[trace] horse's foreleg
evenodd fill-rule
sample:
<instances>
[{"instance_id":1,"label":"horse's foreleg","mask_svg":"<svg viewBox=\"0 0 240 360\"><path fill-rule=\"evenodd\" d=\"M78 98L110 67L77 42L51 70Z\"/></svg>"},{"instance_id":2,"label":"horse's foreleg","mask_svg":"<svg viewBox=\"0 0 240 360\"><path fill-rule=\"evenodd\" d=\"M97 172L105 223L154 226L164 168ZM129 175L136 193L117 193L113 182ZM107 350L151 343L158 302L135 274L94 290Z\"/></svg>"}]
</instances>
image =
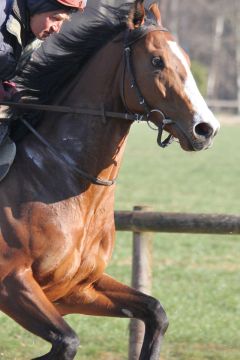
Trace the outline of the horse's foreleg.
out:
<instances>
[{"instance_id":1,"label":"horse's foreleg","mask_svg":"<svg viewBox=\"0 0 240 360\"><path fill-rule=\"evenodd\" d=\"M140 360L159 360L161 341L168 325L167 317L160 303L152 297L148 296L118 282L109 276L104 274L100 279L89 288L82 290L76 287L73 292L56 304L57 308L61 314L79 313L88 315L105 316L121 317L136 318L142 320L145 324L145 335L141 353Z\"/></svg>"},{"instance_id":2,"label":"horse's foreleg","mask_svg":"<svg viewBox=\"0 0 240 360\"><path fill-rule=\"evenodd\" d=\"M18 271L6 277L0 285L0 309L29 331L51 343L52 347L51 351L46 355L37 359L48 360L72 360L76 354L79 343L77 336L62 318L58 311L46 297L40 287L33 278L31 270L27 269Z\"/></svg>"}]
</instances>

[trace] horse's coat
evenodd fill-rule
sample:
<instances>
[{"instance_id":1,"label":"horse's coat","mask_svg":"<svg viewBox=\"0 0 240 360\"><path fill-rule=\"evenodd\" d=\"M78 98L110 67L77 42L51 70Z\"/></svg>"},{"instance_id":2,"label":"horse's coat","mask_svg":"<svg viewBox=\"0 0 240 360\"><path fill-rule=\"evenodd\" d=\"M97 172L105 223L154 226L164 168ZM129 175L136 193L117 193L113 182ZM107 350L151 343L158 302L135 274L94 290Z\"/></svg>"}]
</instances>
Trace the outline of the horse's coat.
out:
<instances>
[{"instance_id":1,"label":"horse's coat","mask_svg":"<svg viewBox=\"0 0 240 360\"><path fill-rule=\"evenodd\" d=\"M158 360L161 341L168 324L165 312L157 300L125 286L104 273L113 249L114 239L114 187L95 186L75 173L30 134L19 144L15 163L10 174L0 185L0 309L29 331L50 342L52 346L50 353L38 359L53 360L72 360L76 354L79 342L75 333L61 317L66 314L77 313L92 315L138 318L145 322L145 335L140 360ZM133 11L127 22L125 16L118 26L115 22L122 13L115 10L117 16L112 23L106 17L104 26L95 28L95 37L102 34L99 42L85 34L85 47L80 55L78 47L79 37L70 40L66 37L62 56L56 50L52 61L50 55L44 53L41 61L30 65L31 80L27 72L23 82L31 88L28 92L42 101L46 98L52 103L77 107L79 103L97 110L103 103L108 111L125 112L124 103L133 112L143 113L144 109L131 83L123 59L125 33L132 39L132 61L137 84L150 108L161 110L174 121L165 128L177 137L185 150L200 150L209 147L218 128L218 122L203 118L201 113L196 124L196 112L184 89L186 70L181 62L173 53L167 43L173 38L158 25L149 25L153 31L146 31L148 24L142 30L144 14L143 1L134 1L137 12ZM68 114L54 114L46 113L38 126L39 133L59 152L72 163L86 172L109 180L117 177L131 121L108 118L106 123L99 116L72 116ZM156 116L152 119L159 127L163 119ZM137 30L128 31L129 21L132 28ZM64 77L59 80L54 71ZM68 77L67 68L72 77Z\"/></svg>"}]
</instances>

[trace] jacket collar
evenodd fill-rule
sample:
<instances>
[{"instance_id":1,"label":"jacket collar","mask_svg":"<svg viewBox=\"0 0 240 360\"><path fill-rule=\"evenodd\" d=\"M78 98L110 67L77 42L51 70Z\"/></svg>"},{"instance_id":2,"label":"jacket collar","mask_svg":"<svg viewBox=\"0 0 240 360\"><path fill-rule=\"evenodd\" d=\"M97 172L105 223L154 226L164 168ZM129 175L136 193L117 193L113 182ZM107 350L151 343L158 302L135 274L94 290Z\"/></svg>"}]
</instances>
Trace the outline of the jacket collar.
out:
<instances>
[{"instance_id":1,"label":"jacket collar","mask_svg":"<svg viewBox=\"0 0 240 360\"><path fill-rule=\"evenodd\" d=\"M10 14L9 19L7 23L7 28L10 33L16 37L18 42L21 47L25 47L28 43L34 39L34 36L30 28L30 15L27 7L26 0L14 0L13 2L11 16Z\"/></svg>"},{"instance_id":2,"label":"jacket collar","mask_svg":"<svg viewBox=\"0 0 240 360\"><path fill-rule=\"evenodd\" d=\"M21 25L25 30L26 31L30 31L30 16L28 8L25 0L14 0L13 3L12 10L14 14L21 24Z\"/></svg>"}]
</instances>

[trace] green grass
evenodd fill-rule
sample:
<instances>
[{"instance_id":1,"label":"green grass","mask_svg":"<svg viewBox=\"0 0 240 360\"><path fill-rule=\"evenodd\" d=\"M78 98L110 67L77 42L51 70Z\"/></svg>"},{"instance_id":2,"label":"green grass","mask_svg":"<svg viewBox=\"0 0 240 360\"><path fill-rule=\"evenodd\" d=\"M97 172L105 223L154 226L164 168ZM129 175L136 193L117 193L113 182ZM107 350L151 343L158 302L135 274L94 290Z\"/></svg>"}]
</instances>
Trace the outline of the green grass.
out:
<instances>
[{"instance_id":1,"label":"green grass","mask_svg":"<svg viewBox=\"0 0 240 360\"><path fill-rule=\"evenodd\" d=\"M240 360L239 330L240 326L240 303L239 299L240 287L239 265L240 242L239 236L218 236L174 234L154 234L153 295L161 300L169 316L170 326L165 338L162 360ZM239 214L239 206L240 152L239 148L240 126L223 127L212 149L201 153L191 154L183 152L177 143L162 151L156 144L156 133L142 125L135 125L131 132L118 182L116 197L116 209L131 210L134 205L149 204L157 211L219 213ZM76 360L127 360L128 320L79 316L70 316L66 318L80 336L81 344ZM49 345L23 330L5 315L0 315L0 360L27 360L48 351ZM127 284L130 284L131 262L131 233L118 233L114 255L107 272Z\"/></svg>"}]
</instances>

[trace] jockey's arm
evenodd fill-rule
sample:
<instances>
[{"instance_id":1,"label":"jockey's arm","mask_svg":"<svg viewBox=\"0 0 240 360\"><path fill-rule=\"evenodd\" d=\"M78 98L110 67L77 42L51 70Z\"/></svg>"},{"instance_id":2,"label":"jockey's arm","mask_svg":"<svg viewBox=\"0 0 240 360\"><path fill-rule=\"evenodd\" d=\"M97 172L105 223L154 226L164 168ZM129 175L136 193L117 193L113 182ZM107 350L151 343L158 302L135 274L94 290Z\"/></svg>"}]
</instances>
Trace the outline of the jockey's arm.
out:
<instances>
[{"instance_id":1,"label":"jockey's arm","mask_svg":"<svg viewBox=\"0 0 240 360\"><path fill-rule=\"evenodd\" d=\"M1 43L0 44L0 99L1 101L9 99L11 95L9 91L11 86L6 86L6 83L4 84L5 81L10 79L14 76L17 64L17 63L13 55L11 50L12 50L7 44Z\"/></svg>"},{"instance_id":2,"label":"jockey's arm","mask_svg":"<svg viewBox=\"0 0 240 360\"><path fill-rule=\"evenodd\" d=\"M4 84L5 81L12 78L14 75L17 63L13 56L9 53L1 50L3 50L4 49L0 49L0 99L1 101L6 100L10 98L9 87L5 85Z\"/></svg>"},{"instance_id":3,"label":"jockey's arm","mask_svg":"<svg viewBox=\"0 0 240 360\"><path fill-rule=\"evenodd\" d=\"M3 80L8 80L12 78L14 76L17 64L16 60L11 52L9 52L5 49L1 49L0 47L0 79Z\"/></svg>"}]
</instances>

